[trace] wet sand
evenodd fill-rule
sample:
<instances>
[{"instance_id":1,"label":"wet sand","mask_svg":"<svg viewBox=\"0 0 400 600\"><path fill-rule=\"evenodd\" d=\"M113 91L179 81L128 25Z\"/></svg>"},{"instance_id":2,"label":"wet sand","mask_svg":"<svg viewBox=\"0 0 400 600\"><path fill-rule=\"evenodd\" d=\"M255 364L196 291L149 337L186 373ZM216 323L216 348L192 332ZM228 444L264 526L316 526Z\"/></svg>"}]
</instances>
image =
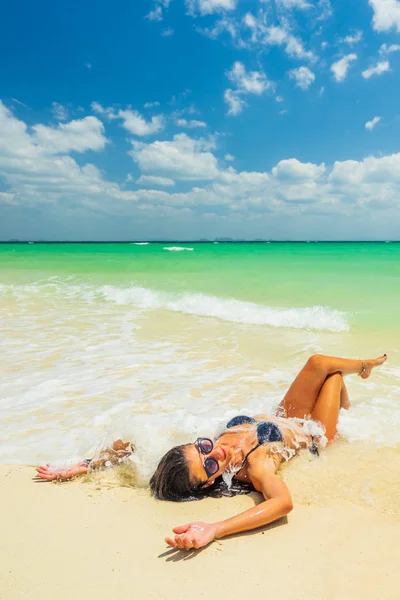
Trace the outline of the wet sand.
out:
<instances>
[{"instance_id":1,"label":"wet sand","mask_svg":"<svg viewBox=\"0 0 400 600\"><path fill-rule=\"evenodd\" d=\"M400 518L391 511L381 507L340 502L337 497L316 505L295 499L295 508L288 517L263 529L215 542L200 551L188 552L168 549L163 540L173 526L194 520L219 520L252 506L258 495L180 504L157 502L144 490L116 486L106 481L76 481L60 484L33 482L34 468L2 465L0 469L1 510L0 515L0 598L6 600L44 600L56 598L60 600L99 600L122 597L165 600L213 598L263 598L278 597L282 600L322 599L331 600L394 600L398 598L398 541L400 534Z\"/></svg>"}]
</instances>

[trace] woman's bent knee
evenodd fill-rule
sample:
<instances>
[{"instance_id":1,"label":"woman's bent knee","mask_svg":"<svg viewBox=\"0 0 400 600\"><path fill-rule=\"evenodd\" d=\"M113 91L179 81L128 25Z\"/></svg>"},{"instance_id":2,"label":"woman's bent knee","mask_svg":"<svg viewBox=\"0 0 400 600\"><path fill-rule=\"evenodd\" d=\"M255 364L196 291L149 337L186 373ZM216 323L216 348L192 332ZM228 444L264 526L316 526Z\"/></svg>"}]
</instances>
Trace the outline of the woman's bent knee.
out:
<instances>
[{"instance_id":1,"label":"woman's bent knee","mask_svg":"<svg viewBox=\"0 0 400 600\"><path fill-rule=\"evenodd\" d=\"M307 368L317 371L321 371L325 368L326 358L324 355L318 354L313 354L308 360L306 364Z\"/></svg>"}]
</instances>

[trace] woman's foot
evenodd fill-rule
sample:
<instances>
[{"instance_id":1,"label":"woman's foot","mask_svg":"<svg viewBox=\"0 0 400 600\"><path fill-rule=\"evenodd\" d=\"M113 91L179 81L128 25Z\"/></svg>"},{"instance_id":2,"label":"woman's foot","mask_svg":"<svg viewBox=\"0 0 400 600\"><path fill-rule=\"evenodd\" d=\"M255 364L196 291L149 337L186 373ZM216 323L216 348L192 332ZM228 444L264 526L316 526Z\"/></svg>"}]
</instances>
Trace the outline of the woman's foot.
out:
<instances>
[{"instance_id":1,"label":"woman's foot","mask_svg":"<svg viewBox=\"0 0 400 600\"><path fill-rule=\"evenodd\" d=\"M363 366L364 366L363 370L359 374L361 378L366 379L370 376L372 369L378 366L381 366L387 359L387 355L385 354L375 359L368 359L363 361Z\"/></svg>"},{"instance_id":2,"label":"woman's foot","mask_svg":"<svg viewBox=\"0 0 400 600\"><path fill-rule=\"evenodd\" d=\"M75 477L80 476L87 474L88 470L88 464L85 462L80 462L69 467L60 469L53 467L49 464L44 466L40 466L36 468L37 473L40 478L48 481L59 480L63 480L63 481L71 479Z\"/></svg>"}]
</instances>

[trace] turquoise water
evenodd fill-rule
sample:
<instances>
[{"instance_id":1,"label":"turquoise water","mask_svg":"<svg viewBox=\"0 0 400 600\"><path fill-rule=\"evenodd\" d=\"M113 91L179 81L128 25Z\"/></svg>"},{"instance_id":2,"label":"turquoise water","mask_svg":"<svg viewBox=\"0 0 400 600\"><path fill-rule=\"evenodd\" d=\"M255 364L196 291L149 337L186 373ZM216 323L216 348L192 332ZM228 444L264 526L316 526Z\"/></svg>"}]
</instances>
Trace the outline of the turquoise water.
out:
<instances>
[{"instance_id":1,"label":"turquoise water","mask_svg":"<svg viewBox=\"0 0 400 600\"><path fill-rule=\"evenodd\" d=\"M177 295L188 294L199 294L226 299L230 298L263 306L301 308L313 306L328 307L345 313L350 326L353 330L366 328L370 331L400 327L398 308L400 296L400 243L317 243L187 244L176 247L187 249L179 251L165 249L174 248L174 244L152 244L146 245L124 244L60 244L0 245L0 276L3 283L15 284L32 283L55 277L61 282L98 286L109 285L125 288L135 286Z\"/></svg>"},{"instance_id":2,"label":"turquoise water","mask_svg":"<svg viewBox=\"0 0 400 600\"><path fill-rule=\"evenodd\" d=\"M365 358L387 352L390 361L366 383L354 376L347 381L354 408L340 416L339 433L350 442L369 442L381 447L397 445L400 437L400 365L399 354L400 244L394 243L174 243L128 244L0 244L0 344L4 349L1 362L0 407L7 426L0 433L0 461L28 463L58 458L82 457L115 436L133 438L138 450L134 460L145 481L161 453L175 443L205 434L239 410L251 414L272 411L309 355L315 352Z\"/></svg>"}]
</instances>

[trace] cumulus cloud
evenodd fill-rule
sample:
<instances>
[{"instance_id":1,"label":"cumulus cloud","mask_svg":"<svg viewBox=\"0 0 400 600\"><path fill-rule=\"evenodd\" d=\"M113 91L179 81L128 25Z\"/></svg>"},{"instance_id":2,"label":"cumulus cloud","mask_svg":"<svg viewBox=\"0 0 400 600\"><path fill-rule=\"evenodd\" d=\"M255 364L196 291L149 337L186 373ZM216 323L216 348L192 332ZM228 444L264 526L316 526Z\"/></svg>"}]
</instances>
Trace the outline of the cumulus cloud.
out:
<instances>
[{"instance_id":1,"label":"cumulus cloud","mask_svg":"<svg viewBox=\"0 0 400 600\"><path fill-rule=\"evenodd\" d=\"M243 24L251 33L251 42L262 45L275 46L283 46L287 55L291 58L315 61L315 55L310 51L305 50L302 41L291 34L289 30L281 25L267 25L267 20L264 14L257 18L251 13L247 13L243 19Z\"/></svg>"},{"instance_id":2,"label":"cumulus cloud","mask_svg":"<svg viewBox=\"0 0 400 600\"><path fill-rule=\"evenodd\" d=\"M306 10L312 7L310 3L305 0L277 0L277 4L287 9L293 9Z\"/></svg>"},{"instance_id":3,"label":"cumulus cloud","mask_svg":"<svg viewBox=\"0 0 400 600\"><path fill-rule=\"evenodd\" d=\"M133 141L130 154L142 173L136 184L140 189L128 190L122 185L106 179L104 174L93 164L80 165L68 154L55 153L53 144L42 145L37 139L38 125L31 129L0 102L0 176L6 187L0 194L0 203L9 206L33 206L46 205L46 210L68 208L117 215L175 215L180 211L185 214L198 210L214 213L209 207L218 206L217 214L238 215L238 219L248 218L259 219L261 214L274 213L286 217L302 214L359 214L359 206L365 204L398 210L400 194L400 153L381 157L368 157L360 161L336 161L332 167L291 158L282 160L268 172L238 172L233 167L219 168L214 139L194 139L184 134L175 135L172 140L151 142ZM185 181L184 192L171 189L175 180ZM194 212L194 220L198 219L199 212ZM73 144L64 145L70 149Z\"/></svg>"},{"instance_id":4,"label":"cumulus cloud","mask_svg":"<svg viewBox=\"0 0 400 600\"><path fill-rule=\"evenodd\" d=\"M150 21L162 21L163 19L163 14L161 5L157 4L158 5L155 5L154 9L149 12L146 16L147 17L144 17Z\"/></svg>"},{"instance_id":5,"label":"cumulus cloud","mask_svg":"<svg viewBox=\"0 0 400 600\"><path fill-rule=\"evenodd\" d=\"M228 115L235 116L241 113L243 109L246 105L246 102L240 97L240 93L231 89L227 89L224 93L224 100L228 107Z\"/></svg>"},{"instance_id":6,"label":"cumulus cloud","mask_svg":"<svg viewBox=\"0 0 400 600\"><path fill-rule=\"evenodd\" d=\"M365 128L370 131L381 121L381 117L377 116L376 116L371 120L366 122L365 124Z\"/></svg>"},{"instance_id":7,"label":"cumulus cloud","mask_svg":"<svg viewBox=\"0 0 400 600\"><path fill-rule=\"evenodd\" d=\"M171 0L154 0L153 9L144 17L150 21L158 22L163 20L164 16L164 10L168 9Z\"/></svg>"},{"instance_id":8,"label":"cumulus cloud","mask_svg":"<svg viewBox=\"0 0 400 600\"><path fill-rule=\"evenodd\" d=\"M236 85L237 89L246 94L253 94L260 95L262 94L273 86L272 82L269 81L263 71L256 71L246 72L244 65L240 61L236 61L233 65L230 71L227 72L227 77Z\"/></svg>"},{"instance_id":9,"label":"cumulus cloud","mask_svg":"<svg viewBox=\"0 0 400 600\"><path fill-rule=\"evenodd\" d=\"M331 65L331 70L337 82L341 82L345 80L347 76L351 63L357 59L357 56L354 52L343 57Z\"/></svg>"},{"instance_id":10,"label":"cumulus cloud","mask_svg":"<svg viewBox=\"0 0 400 600\"><path fill-rule=\"evenodd\" d=\"M138 136L146 136L154 134L160 131L164 128L164 119L162 115L153 116L150 121L146 121L140 114L138 111L128 109L126 110L118 110L117 116L123 120L122 126L131 133Z\"/></svg>"},{"instance_id":11,"label":"cumulus cloud","mask_svg":"<svg viewBox=\"0 0 400 600\"><path fill-rule=\"evenodd\" d=\"M240 61L236 61L231 68L226 74L229 80L236 86L235 90L229 89L225 91L224 98L229 107L228 114L234 116L238 114L244 109L245 101L241 98L250 94L261 95L269 90L275 89L275 84L269 80L263 71L251 71L247 72L244 66Z\"/></svg>"},{"instance_id":12,"label":"cumulus cloud","mask_svg":"<svg viewBox=\"0 0 400 600\"><path fill-rule=\"evenodd\" d=\"M175 122L179 127L192 129L190 128L203 128L207 126L205 122L196 120L187 120L183 118L177 118Z\"/></svg>"},{"instance_id":13,"label":"cumulus cloud","mask_svg":"<svg viewBox=\"0 0 400 600\"><path fill-rule=\"evenodd\" d=\"M141 177L135 182L139 185L148 186L157 186L155 187L162 186L169 187L175 185L175 180L165 177L160 177L148 175L141 175Z\"/></svg>"},{"instance_id":14,"label":"cumulus cloud","mask_svg":"<svg viewBox=\"0 0 400 600\"><path fill-rule=\"evenodd\" d=\"M386 72L390 71L390 66L389 61L385 60L379 62L373 67L371 67L363 71L362 74L363 78L368 79L373 76L375 75L377 76L381 75Z\"/></svg>"},{"instance_id":15,"label":"cumulus cloud","mask_svg":"<svg viewBox=\"0 0 400 600\"><path fill-rule=\"evenodd\" d=\"M104 126L100 120L93 116L89 116L79 120L73 120L67 123L61 123L56 127L51 127L39 124L32 127L34 132L32 138L34 142L48 153L54 154L67 153L71 151L82 152L89 150L93 150L97 151L103 149L107 141L104 135Z\"/></svg>"},{"instance_id":16,"label":"cumulus cloud","mask_svg":"<svg viewBox=\"0 0 400 600\"><path fill-rule=\"evenodd\" d=\"M216 157L210 151L213 146L212 142L202 139L196 140L183 133L175 135L172 141L158 141L148 144L140 142L133 142L133 147L129 154L138 165L143 172L180 180L212 180L219 174Z\"/></svg>"},{"instance_id":17,"label":"cumulus cloud","mask_svg":"<svg viewBox=\"0 0 400 600\"><path fill-rule=\"evenodd\" d=\"M116 110L110 106L106 108L96 102L92 102L91 107L94 112L110 120L117 119L122 119L122 126L133 135L142 136L148 136L157 133L163 129L165 125L165 121L163 115L158 115L154 116L148 121L137 111L130 108ZM152 107L156 105L156 103L152 103Z\"/></svg>"},{"instance_id":18,"label":"cumulus cloud","mask_svg":"<svg viewBox=\"0 0 400 600\"><path fill-rule=\"evenodd\" d=\"M272 169L273 176L281 180L288 180L305 181L318 179L325 171L325 164L318 165L311 163L303 163L294 158L290 159L282 160Z\"/></svg>"},{"instance_id":19,"label":"cumulus cloud","mask_svg":"<svg viewBox=\"0 0 400 600\"><path fill-rule=\"evenodd\" d=\"M289 71L289 77L295 80L296 86L303 90L307 90L311 84L315 81L315 75L308 67L302 66L298 68Z\"/></svg>"},{"instance_id":20,"label":"cumulus cloud","mask_svg":"<svg viewBox=\"0 0 400 600\"><path fill-rule=\"evenodd\" d=\"M144 104L144 108L146 108L146 109L160 106L160 102L156 101L152 102L148 102Z\"/></svg>"},{"instance_id":21,"label":"cumulus cloud","mask_svg":"<svg viewBox=\"0 0 400 600\"><path fill-rule=\"evenodd\" d=\"M398 44L393 44L389 45L385 43L383 44L382 44L379 50L379 54L383 56L386 56L394 52L396 52L400 51L400 45Z\"/></svg>"},{"instance_id":22,"label":"cumulus cloud","mask_svg":"<svg viewBox=\"0 0 400 600\"><path fill-rule=\"evenodd\" d=\"M52 112L55 119L59 121L63 121L67 120L69 115L68 113L68 109L64 106L56 102L52 102Z\"/></svg>"},{"instance_id":23,"label":"cumulus cloud","mask_svg":"<svg viewBox=\"0 0 400 600\"><path fill-rule=\"evenodd\" d=\"M363 38L363 33L361 30L357 30L352 34L350 34L339 40L340 44L341 43L347 44L351 46L356 44L360 42Z\"/></svg>"},{"instance_id":24,"label":"cumulus cloud","mask_svg":"<svg viewBox=\"0 0 400 600\"><path fill-rule=\"evenodd\" d=\"M369 0L369 3L373 10L373 28L379 32L388 31L395 28L400 33L400 0Z\"/></svg>"},{"instance_id":25,"label":"cumulus cloud","mask_svg":"<svg viewBox=\"0 0 400 600\"><path fill-rule=\"evenodd\" d=\"M235 9L237 4L237 0L186 0L186 5L190 14L194 15L197 12L203 16L226 11L231 11Z\"/></svg>"},{"instance_id":26,"label":"cumulus cloud","mask_svg":"<svg viewBox=\"0 0 400 600\"><path fill-rule=\"evenodd\" d=\"M233 162L235 159L235 157L234 156L230 154L226 154L224 157L224 160L229 162Z\"/></svg>"}]
</instances>

